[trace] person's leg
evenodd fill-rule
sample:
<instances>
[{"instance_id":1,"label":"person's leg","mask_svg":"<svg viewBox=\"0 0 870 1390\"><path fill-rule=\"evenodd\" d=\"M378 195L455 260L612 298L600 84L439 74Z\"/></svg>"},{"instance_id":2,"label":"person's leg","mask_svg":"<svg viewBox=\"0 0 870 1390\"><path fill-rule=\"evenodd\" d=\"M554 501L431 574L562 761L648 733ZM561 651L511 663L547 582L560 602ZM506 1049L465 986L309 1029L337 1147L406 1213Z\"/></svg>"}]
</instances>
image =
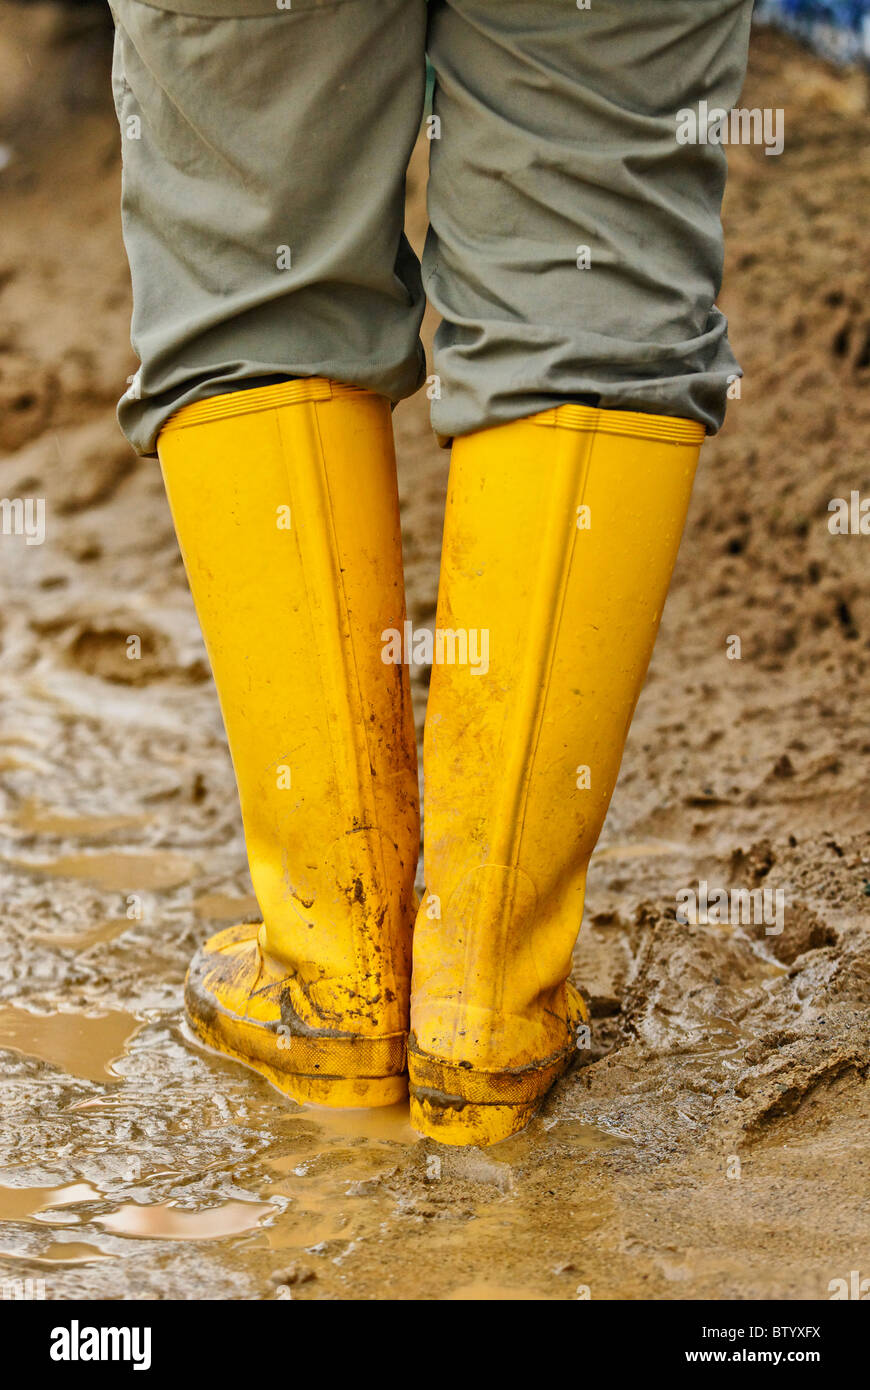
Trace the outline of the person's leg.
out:
<instances>
[{"instance_id":1,"label":"person's leg","mask_svg":"<svg viewBox=\"0 0 870 1390\"><path fill-rule=\"evenodd\" d=\"M324 377L373 390L394 402L418 389L425 372L418 332L424 301L417 262L403 235L405 170L421 119L424 90L425 0L295 0L283 7L272 0L111 0L117 28L113 85L122 138L123 166L122 219L133 287L132 341L142 364L118 409L122 428L139 453L154 453L158 431L175 410L197 399L288 377Z\"/></svg>"},{"instance_id":2,"label":"person's leg","mask_svg":"<svg viewBox=\"0 0 870 1390\"><path fill-rule=\"evenodd\" d=\"M398 501L389 403L382 397L318 378L213 397L185 408L162 430L157 444L173 517L217 687L237 780L251 874L264 925L244 925L216 935L200 950L189 971L185 996L189 1020L204 1041L254 1066L297 1099L336 1105L386 1105L404 1096L414 882L419 845L415 739L407 667L382 661L383 631L402 628L405 616Z\"/></svg>"},{"instance_id":3,"label":"person's leg","mask_svg":"<svg viewBox=\"0 0 870 1390\"><path fill-rule=\"evenodd\" d=\"M116 97L125 141L124 218L134 286L134 341L142 359L139 389L121 403L121 423L140 450L156 449L218 692L237 779L252 879L264 921L221 931L198 952L186 979L187 1016L200 1039L257 1069L296 1099L335 1105L387 1105L404 1095L413 893L419 833L414 732L406 667L383 663L381 633L403 624L405 609L390 401L414 389L422 366L417 336L421 305L416 267L401 235L405 162L419 124L423 76L423 0L295 0L291 11L260 0L171 0L172 12L133 0L117 0Z\"/></svg>"},{"instance_id":4,"label":"person's leg","mask_svg":"<svg viewBox=\"0 0 870 1390\"><path fill-rule=\"evenodd\" d=\"M723 421L728 377L739 370L727 344L725 320L715 305L722 269L721 199L725 178L725 152L719 144L678 144L677 112L705 101L728 109L738 98L744 73L752 0L593 0L589 9L543 0L432 0L429 37L440 138L431 140L430 230L422 264L426 295L443 316L434 347L441 397L433 402L433 424L441 436L458 436L569 401L697 419L712 431Z\"/></svg>"},{"instance_id":5,"label":"person's leg","mask_svg":"<svg viewBox=\"0 0 870 1390\"><path fill-rule=\"evenodd\" d=\"M426 893L415 928L409 1064L413 1125L449 1143L491 1143L521 1128L576 1052L584 1005L566 981L582 913L587 867L613 793L628 729L647 669L680 540L704 427L719 424L732 361L714 300L719 276L721 153L676 144L676 111L703 96L725 106L737 97L745 55L749 5L735 0L595 0L589 11L526 0L453 0L435 6L430 37L441 131L433 146L430 234L423 279L443 314L435 365L442 391L432 413L440 431L454 439L437 616L437 629L485 633L489 664L433 666L424 744ZM576 246L591 245L590 269L577 268Z\"/></svg>"}]
</instances>

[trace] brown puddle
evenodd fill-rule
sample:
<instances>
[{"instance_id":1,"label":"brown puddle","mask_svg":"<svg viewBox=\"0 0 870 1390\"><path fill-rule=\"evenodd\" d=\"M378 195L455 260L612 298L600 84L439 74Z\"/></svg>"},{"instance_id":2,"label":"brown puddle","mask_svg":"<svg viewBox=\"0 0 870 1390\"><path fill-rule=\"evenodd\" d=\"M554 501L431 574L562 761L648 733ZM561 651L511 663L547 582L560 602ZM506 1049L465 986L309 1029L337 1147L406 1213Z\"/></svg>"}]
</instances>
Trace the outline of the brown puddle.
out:
<instances>
[{"instance_id":1,"label":"brown puddle","mask_svg":"<svg viewBox=\"0 0 870 1390\"><path fill-rule=\"evenodd\" d=\"M549 1295L526 1288L513 1287L482 1281L477 1281L459 1287L446 1294L441 1301L557 1301Z\"/></svg>"},{"instance_id":2,"label":"brown puddle","mask_svg":"<svg viewBox=\"0 0 870 1390\"><path fill-rule=\"evenodd\" d=\"M549 1123L544 1123L545 1130L560 1141L570 1141L572 1150L591 1153L633 1145L634 1141L631 1137L614 1130L606 1129L575 1120L557 1120Z\"/></svg>"},{"instance_id":3,"label":"brown puddle","mask_svg":"<svg viewBox=\"0 0 870 1390\"><path fill-rule=\"evenodd\" d=\"M100 838L117 832L147 825L154 819L150 816L132 815L98 816L94 815L69 815L28 799L7 822L28 833L63 838Z\"/></svg>"},{"instance_id":4,"label":"brown puddle","mask_svg":"<svg viewBox=\"0 0 870 1390\"><path fill-rule=\"evenodd\" d=\"M59 1187L25 1187L17 1188L0 1185L0 1221L48 1220L52 1210L85 1201L102 1200L102 1194L87 1183L75 1183Z\"/></svg>"},{"instance_id":5,"label":"brown puddle","mask_svg":"<svg viewBox=\"0 0 870 1390\"><path fill-rule=\"evenodd\" d=\"M30 861L8 858L4 861L10 866L31 874L83 880L94 883L104 889L121 893L151 890L160 891L177 887L189 881L196 874L196 865L186 857L172 851L158 851L141 853L103 851L62 856L46 861Z\"/></svg>"},{"instance_id":6,"label":"brown puddle","mask_svg":"<svg viewBox=\"0 0 870 1390\"><path fill-rule=\"evenodd\" d=\"M102 1081L115 1076L110 1063L124 1054L127 1044L141 1026L135 1016L125 1011L117 1010L98 1017L74 1013L35 1014L24 1008L7 1005L0 1007L0 1048L7 1048L59 1067L71 1075L93 1081Z\"/></svg>"},{"instance_id":7,"label":"brown puddle","mask_svg":"<svg viewBox=\"0 0 870 1390\"><path fill-rule=\"evenodd\" d=\"M269 1250L277 1251L301 1251L349 1234L346 1224L332 1212L308 1208L297 1211L290 1207L278 1221L263 1230Z\"/></svg>"},{"instance_id":8,"label":"brown puddle","mask_svg":"<svg viewBox=\"0 0 870 1390\"><path fill-rule=\"evenodd\" d=\"M27 1255L27 1261L39 1264L81 1264L99 1260L113 1259L114 1257L95 1246L82 1242L53 1242L38 1256Z\"/></svg>"},{"instance_id":9,"label":"brown puddle","mask_svg":"<svg viewBox=\"0 0 870 1390\"><path fill-rule=\"evenodd\" d=\"M267 1190L286 1199L286 1207L263 1232L269 1250L303 1250L339 1237L349 1240L354 1234L352 1217L360 1200L372 1202L379 1179L395 1167L396 1153L378 1141L397 1133L404 1121L397 1116L380 1128L374 1124L365 1137L376 1143L359 1143L359 1139L349 1136L349 1121L356 1115L370 1120L380 1112L334 1112L338 1122L324 1136L324 1144L314 1150L265 1159L265 1165L275 1180ZM313 1114L306 1105L306 1119L320 1120L323 1111ZM339 1140L350 1137L350 1147L345 1147ZM360 1122L357 1137L368 1127ZM389 1106L390 1111L402 1111L402 1106Z\"/></svg>"},{"instance_id":10,"label":"brown puddle","mask_svg":"<svg viewBox=\"0 0 870 1390\"><path fill-rule=\"evenodd\" d=\"M253 895L237 897L219 893L203 894L195 899L193 905L196 916L200 919L241 923L259 920L261 914L258 902Z\"/></svg>"},{"instance_id":11,"label":"brown puddle","mask_svg":"<svg viewBox=\"0 0 870 1390\"><path fill-rule=\"evenodd\" d=\"M127 918L111 919L78 933L34 933L32 939L38 943L61 948L83 950L93 945L113 940L130 927L131 923Z\"/></svg>"},{"instance_id":12,"label":"brown puddle","mask_svg":"<svg viewBox=\"0 0 870 1390\"><path fill-rule=\"evenodd\" d=\"M198 1211L179 1209L166 1202L152 1205L125 1204L112 1213L94 1218L95 1222L113 1234L140 1238L185 1241L213 1240L243 1234L258 1229L262 1217L276 1212L275 1206L268 1203L241 1202L236 1200L226 1202L216 1207Z\"/></svg>"},{"instance_id":13,"label":"brown puddle","mask_svg":"<svg viewBox=\"0 0 870 1390\"><path fill-rule=\"evenodd\" d=\"M395 1105L368 1109L336 1109L306 1105L304 1109L304 1118L331 1139L363 1139L391 1143L412 1145L420 1141L420 1136L410 1127L408 1103L400 1103Z\"/></svg>"}]
</instances>

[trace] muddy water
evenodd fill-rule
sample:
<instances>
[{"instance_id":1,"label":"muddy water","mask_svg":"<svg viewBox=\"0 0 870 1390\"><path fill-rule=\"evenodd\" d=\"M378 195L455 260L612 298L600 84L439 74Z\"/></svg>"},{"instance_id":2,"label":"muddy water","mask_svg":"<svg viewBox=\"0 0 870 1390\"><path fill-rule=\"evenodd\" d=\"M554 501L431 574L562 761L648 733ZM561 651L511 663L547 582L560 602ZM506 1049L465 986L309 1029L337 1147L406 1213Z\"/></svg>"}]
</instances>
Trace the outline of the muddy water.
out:
<instances>
[{"instance_id":1,"label":"muddy water","mask_svg":"<svg viewBox=\"0 0 870 1390\"><path fill-rule=\"evenodd\" d=\"M828 497L848 494L867 433L865 260L850 218L867 130L866 87L768 34L756 47L746 103L787 108L792 142L771 179L761 151L732 150L731 265L725 302L748 374L725 433L708 445L669 608L588 889L587 912L572 971L593 1009L593 1043L526 1133L488 1152L446 1150L412 1135L405 1110L337 1113L296 1108L254 1074L198 1049L182 1029L183 970L206 933L255 914L230 765L156 467L132 459L117 435L112 406L129 372L127 275L118 238L117 142L100 39L61 43L43 9L4 7L0 42L0 138L14 153L5 173L0 292L6 330L0 394L0 496L45 496L48 521L45 545L0 537L0 1277L44 1278L47 1297L508 1299L826 1297L830 1280L870 1266L867 1193L870 930L868 642L870 611L861 538L831 538L824 521ZM432 622L446 466L417 400L397 411L409 617ZM698 883L785 890L785 929L675 922L675 892ZM418 244L424 227L421 150L410 177L409 232ZM418 731L425 707L425 672L413 670ZM725 659L725 636L742 635L743 660ZM127 659L129 634L141 637L141 659ZM825 235L807 236L806 218L819 217Z\"/></svg>"},{"instance_id":2,"label":"muddy water","mask_svg":"<svg viewBox=\"0 0 870 1390\"><path fill-rule=\"evenodd\" d=\"M135 1017L123 1011L116 1011L97 1017L66 1011L42 1014L12 1005L0 1008L0 1048L36 1058L73 1076L97 1081L112 1074L112 1061L122 1055L128 1040L140 1027Z\"/></svg>"},{"instance_id":3,"label":"muddy water","mask_svg":"<svg viewBox=\"0 0 870 1390\"><path fill-rule=\"evenodd\" d=\"M95 852L61 855L53 859L25 861L11 858L6 861L11 867L25 870L29 875L80 879L120 893L134 883L139 890L163 890L191 880L195 866L186 858L170 851L150 854L145 853L107 852Z\"/></svg>"}]
</instances>

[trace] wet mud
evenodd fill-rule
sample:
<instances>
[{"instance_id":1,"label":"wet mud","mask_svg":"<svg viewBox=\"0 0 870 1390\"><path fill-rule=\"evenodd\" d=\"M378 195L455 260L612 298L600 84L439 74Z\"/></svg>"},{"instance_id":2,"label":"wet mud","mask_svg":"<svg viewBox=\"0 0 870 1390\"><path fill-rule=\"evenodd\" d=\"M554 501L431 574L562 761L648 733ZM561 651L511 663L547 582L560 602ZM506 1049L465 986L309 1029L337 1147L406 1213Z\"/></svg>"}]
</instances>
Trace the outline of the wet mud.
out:
<instances>
[{"instance_id":1,"label":"wet mud","mask_svg":"<svg viewBox=\"0 0 870 1390\"><path fill-rule=\"evenodd\" d=\"M869 538L828 531L828 500L870 490L868 264L859 215L868 195L866 79L831 69L771 32L758 35L744 104L786 108L786 151L777 161L750 147L732 150L726 307L747 376L723 434L706 447L675 583L590 885L573 975L592 1003L593 1044L525 1133L489 1151L448 1150L412 1135L405 1109L343 1114L296 1108L251 1072L199 1049L182 1028L183 970L199 941L254 909L230 764L156 464L133 458L117 431L112 407L134 365L127 342L129 294L118 224L119 161L103 33L42 6L4 7L0 39L3 247L0 256L0 496L46 498L46 541L0 536L0 1278L43 1281L46 1298L329 1299L827 1298L830 1280L870 1270L867 1064L870 1059ZM410 617L417 626L433 622L447 456L433 443L421 397L396 411ZM784 892L782 931L675 918L675 894L698 883ZM410 174L409 227L418 245L424 228L422 148ZM419 729L427 674L412 667Z\"/></svg>"}]
</instances>

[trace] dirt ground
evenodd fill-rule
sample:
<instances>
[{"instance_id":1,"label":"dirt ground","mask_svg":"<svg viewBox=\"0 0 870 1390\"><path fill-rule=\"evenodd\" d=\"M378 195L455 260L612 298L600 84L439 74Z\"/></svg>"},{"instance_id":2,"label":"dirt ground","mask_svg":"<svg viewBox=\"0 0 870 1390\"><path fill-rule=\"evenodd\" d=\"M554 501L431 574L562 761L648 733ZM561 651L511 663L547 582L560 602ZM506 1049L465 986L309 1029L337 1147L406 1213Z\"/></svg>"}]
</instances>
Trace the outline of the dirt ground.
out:
<instances>
[{"instance_id":1,"label":"dirt ground","mask_svg":"<svg viewBox=\"0 0 870 1390\"><path fill-rule=\"evenodd\" d=\"M854 1269L870 1277L867 1067L870 1056L869 537L829 533L828 500L870 495L868 257L860 223L869 197L867 82L859 73L837 73L780 36L758 33L744 104L786 108L786 152L777 160L752 147L732 151L725 306L746 377L723 434L707 446L668 610L589 887L574 976L593 1002L594 1047L524 1134L490 1151L448 1151L412 1135L403 1110L341 1116L295 1108L249 1071L203 1054L182 1034L181 993L186 961L206 933L254 912L230 763L156 465L133 458L117 431L113 405L134 365L128 344L129 295L118 221L119 143L109 99L107 37L44 6L3 7L0 23L0 181L4 203L0 280L0 496L46 498L46 543L0 536L0 880L0 1073L0 1276L43 1280L46 1298L822 1298ZM397 411L410 617L433 620L447 456L434 445L420 396ZM699 883L784 890L785 930L676 922L676 890ZM424 150L417 151L410 181L409 225L418 245L423 229ZM127 659L127 636L141 636L141 660ZM414 689L422 723L425 680Z\"/></svg>"}]
</instances>

